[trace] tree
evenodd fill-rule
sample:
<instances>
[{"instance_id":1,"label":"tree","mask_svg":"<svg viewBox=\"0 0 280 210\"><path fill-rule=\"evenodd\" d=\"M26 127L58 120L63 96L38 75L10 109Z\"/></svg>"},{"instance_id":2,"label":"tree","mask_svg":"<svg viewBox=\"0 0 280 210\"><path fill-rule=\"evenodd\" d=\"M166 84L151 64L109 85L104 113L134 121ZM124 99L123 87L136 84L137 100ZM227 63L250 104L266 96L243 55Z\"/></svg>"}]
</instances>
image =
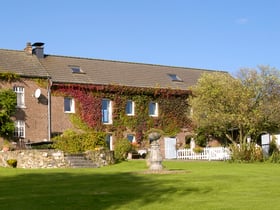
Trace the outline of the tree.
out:
<instances>
[{"instance_id":1,"label":"tree","mask_svg":"<svg viewBox=\"0 0 280 210\"><path fill-rule=\"evenodd\" d=\"M192 118L195 126L201 130L204 130L209 135L213 135L217 137L225 137L233 143L245 143L249 136L252 140L256 140L257 136L264 131L270 132L279 129L280 116L279 112L280 104L280 79L279 72L275 69L269 67L261 66L257 69L242 69L237 79L226 73L217 72L204 74L192 89L194 97L190 98L190 103L193 109L193 114Z\"/></svg>"},{"instance_id":2,"label":"tree","mask_svg":"<svg viewBox=\"0 0 280 210\"><path fill-rule=\"evenodd\" d=\"M16 96L15 92L9 89L10 90L2 89L4 90L0 90L0 136L5 138L9 138L13 133L14 129L14 123L11 118L14 115L16 107Z\"/></svg>"}]
</instances>

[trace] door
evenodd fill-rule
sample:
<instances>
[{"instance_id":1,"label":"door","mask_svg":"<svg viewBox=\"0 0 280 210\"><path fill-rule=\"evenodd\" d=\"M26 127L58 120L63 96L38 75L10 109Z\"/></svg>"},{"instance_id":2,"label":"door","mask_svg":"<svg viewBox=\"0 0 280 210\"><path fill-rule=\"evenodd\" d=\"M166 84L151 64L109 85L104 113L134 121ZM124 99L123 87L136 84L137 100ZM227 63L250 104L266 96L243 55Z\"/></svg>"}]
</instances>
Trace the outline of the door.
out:
<instances>
[{"instance_id":1,"label":"door","mask_svg":"<svg viewBox=\"0 0 280 210\"><path fill-rule=\"evenodd\" d=\"M176 151L176 138L165 137L164 139L165 141L165 158L168 159L175 159L177 158Z\"/></svg>"}]
</instances>

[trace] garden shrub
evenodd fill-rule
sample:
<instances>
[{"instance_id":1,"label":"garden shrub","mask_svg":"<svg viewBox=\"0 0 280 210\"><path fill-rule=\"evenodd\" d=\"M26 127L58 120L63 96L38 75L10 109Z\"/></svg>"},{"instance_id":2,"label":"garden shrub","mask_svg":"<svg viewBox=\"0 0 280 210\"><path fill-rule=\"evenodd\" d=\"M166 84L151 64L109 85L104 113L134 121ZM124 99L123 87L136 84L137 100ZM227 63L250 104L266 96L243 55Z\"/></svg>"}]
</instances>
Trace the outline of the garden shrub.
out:
<instances>
[{"instance_id":1,"label":"garden shrub","mask_svg":"<svg viewBox=\"0 0 280 210\"><path fill-rule=\"evenodd\" d=\"M93 131L85 133L77 133L74 131L69 130L69 131L64 132L61 136L58 136L53 139L55 149L58 149L71 154L79 153L84 152L90 150L94 150L97 148L101 148L101 147L105 148L106 146L105 136L106 134L102 132L93 132Z\"/></svg>"},{"instance_id":2,"label":"garden shrub","mask_svg":"<svg viewBox=\"0 0 280 210\"><path fill-rule=\"evenodd\" d=\"M15 159L9 159L6 161L9 166L15 168L17 167L17 160Z\"/></svg>"},{"instance_id":3,"label":"garden shrub","mask_svg":"<svg viewBox=\"0 0 280 210\"><path fill-rule=\"evenodd\" d=\"M128 152L132 149L132 145L131 144L128 140L129 139L122 138L124 139L117 139L114 146L114 156L117 161L121 161L126 159L127 157Z\"/></svg>"},{"instance_id":4,"label":"garden shrub","mask_svg":"<svg viewBox=\"0 0 280 210\"><path fill-rule=\"evenodd\" d=\"M230 147L232 153L231 156L231 161L236 162L250 162L263 161L264 159L262 151L262 148L258 146L254 143L244 143L240 144L232 144Z\"/></svg>"},{"instance_id":5,"label":"garden shrub","mask_svg":"<svg viewBox=\"0 0 280 210\"><path fill-rule=\"evenodd\" d=\"M269 157L268 161L272 163L280 163L280 152L277 144L275 140L276 139L272 139L272 140L269 145Z\"/></svg>"}]
</instances>

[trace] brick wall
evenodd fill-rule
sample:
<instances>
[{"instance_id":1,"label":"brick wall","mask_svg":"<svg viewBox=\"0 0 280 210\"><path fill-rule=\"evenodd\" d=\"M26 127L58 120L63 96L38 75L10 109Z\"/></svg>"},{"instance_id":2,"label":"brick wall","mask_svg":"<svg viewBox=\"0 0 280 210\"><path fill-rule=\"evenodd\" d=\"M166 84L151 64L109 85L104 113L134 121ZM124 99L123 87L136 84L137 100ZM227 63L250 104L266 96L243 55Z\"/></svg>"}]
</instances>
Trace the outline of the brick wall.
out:
<instances>
[{"instance_id":1,"label":"brick wall","mask_svg":"<svg viewBox=\"0 0 280 210\"><path fill-rule=\"evenodd\" d=\"M43 141L48 139L48 100L47 89L39 86L35 80L31 79L22 78L20 81L9 83L1 81L0 84L0 88L6 88L13 89L14 86L24 87L25 108L17 108L15 118L17 120L21 120L25 121L25 137L24 141L38 142ZM73 127L69 119L69 114L64 113L64 101L63 97L52 96L51 101L51 117L52 133L61 133L66 130ZM35 92L38 87L41 91L41 95L38 99L34 97Z\"/></svg>"},{"instance_id":2,"label":"brick wall","mask_svg":"<svg viewBox=\"0 0 280 210\"><path fill-rule=\"evenodd\" d=\"M52 96L51 99L51 110L52 128L52 133L63 133L63 131L73 128L73 126L70 121L70 115L72 115L68 113L64 113L64 97Z\"/></svg>"}]
</instances>

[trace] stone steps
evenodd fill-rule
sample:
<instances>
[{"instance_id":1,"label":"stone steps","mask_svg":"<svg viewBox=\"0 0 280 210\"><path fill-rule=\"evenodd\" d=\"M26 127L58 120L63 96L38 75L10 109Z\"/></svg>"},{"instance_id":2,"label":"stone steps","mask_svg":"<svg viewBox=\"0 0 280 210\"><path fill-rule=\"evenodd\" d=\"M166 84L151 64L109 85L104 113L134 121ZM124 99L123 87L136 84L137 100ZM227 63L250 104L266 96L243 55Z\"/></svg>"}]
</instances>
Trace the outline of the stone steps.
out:
<instances>
[{"instance_id":1,"label":"stone steps","mask_svg":"<svg viewBox=\"0 0 280 210\"><path fill-rule=\"evenodd\" d=\"M93 163L94 162L88 159L87 160L84 154L76 154L74 155L65 155L66 161L67 159L70 165L70 167L75 168L97 168L98 166L97 164Z\"/></svg>"}]
</instances>

